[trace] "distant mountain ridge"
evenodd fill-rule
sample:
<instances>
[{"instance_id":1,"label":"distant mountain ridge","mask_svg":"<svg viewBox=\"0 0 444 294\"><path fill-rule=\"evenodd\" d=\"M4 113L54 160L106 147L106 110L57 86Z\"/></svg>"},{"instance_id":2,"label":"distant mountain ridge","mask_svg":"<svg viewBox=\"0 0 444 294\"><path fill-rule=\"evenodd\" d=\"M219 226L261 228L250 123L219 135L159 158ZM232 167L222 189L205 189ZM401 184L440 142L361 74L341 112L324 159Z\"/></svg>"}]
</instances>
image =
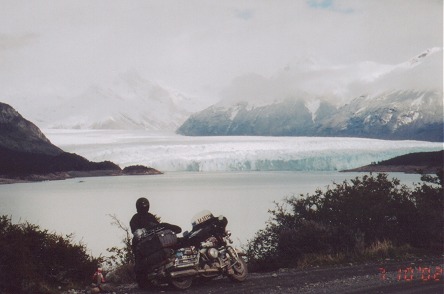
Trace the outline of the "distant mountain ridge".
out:
<instances>
[{"instance_id":1,"label":"distant mountain ridge","mask_svg":"<svg viewBox=\"0 0 444 294\"><path fill-rule=\"evenodd\" d=\"M135 72L121 74L108 84L98 84L92 85L80 94L69 99L63 98L58 105L50 105L38 112L34 118L37 124L44 128L67 129L142 129L152 131L174 131L188 118L190 114L198 109L200 101L196 101L174 90L167 88L156 82L145 79Z\"/></svg>"},{"instance_id":2,"label":"distant mountain ridge","mask_svg":"<svg viewBox=\"0 0 444 294\"><path fill-rule=\"evenodd\" d=\"M310 111L303 99L287 99L281 102L259 107L253 107L246 103L241 103L228 107L213 106L192 116L176 131L180 134L193 136L232 135L298 136L337 136L388 139L403 139L433 141L439 142L443 140L442 92L434 91L395 91L382 94L376 97L362 96L337 109L327 102L320 102L315 112Z\"/></svg>"},{"instance_id":3,"label":"distant mountain ridge","mask_svg":"<svg viewBox=\"0 0 444 294\"><path fill-rule=\"evenodd\" d=\"M298 69L287 68L275 77L269 79L252 75L238 79L233 85L233 89L226 91L226 99L190 116L177 130L178 134L196 136L232 135L299 136L336 136L387 139L404 139L443 142L443 113L442 48L431 48L409 60L395 65L381 65L370 63L335 68L331 67L320 68L312 65L308 68ZM338 105L338 100L354 93L361 93L347 103ZM327 89L332 92L328 94Z\"/></svg>"},{"instance_id":4,"label":"distant mountain ridge","mask_svg":"<svg viewBox=\"0 0 444 294\"><path fill-rule=\"evenodd\" d=\"M368 96L361 96L334 112L328 117L321 121L316 133L322 135L346 136L363 137L385 139L407 139L442 142L443 140L443 91L425 91L405 90L403 91L396 91L386 92L374 97Z\"/></svg>"}]
</instances>

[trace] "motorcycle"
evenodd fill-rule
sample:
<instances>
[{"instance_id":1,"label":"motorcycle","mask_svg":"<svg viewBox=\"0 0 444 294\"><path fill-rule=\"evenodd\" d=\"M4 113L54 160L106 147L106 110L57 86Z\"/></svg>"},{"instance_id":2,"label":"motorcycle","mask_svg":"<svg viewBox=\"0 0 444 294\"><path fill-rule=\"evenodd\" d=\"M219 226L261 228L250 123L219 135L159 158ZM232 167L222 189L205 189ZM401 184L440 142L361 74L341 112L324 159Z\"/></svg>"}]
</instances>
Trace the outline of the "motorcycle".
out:
<instances>
[{"instance_id":1,"label":"motorcycle","mask_svg":"<svg viewBox=\"0 0 444 294\"><path fill-rule=\"evenodd\" d=\"M135 232L133 247L136 261L135 270L137 282L140 288L147 288L151 286L170 285L177 289L184 290L190 287L195 279L211 279L221 276L226 276L235 282L242 282L246 279L248 274L247 265L244 259L245 254L232 246L231 233L226 228L228 221L224 216L215 217L208 210L198 213L192 220L192 231L183 233L182 239L177 236L178 231L167 224L162 224L151 230L142 229Z\"/></svg>"}]
</instances>

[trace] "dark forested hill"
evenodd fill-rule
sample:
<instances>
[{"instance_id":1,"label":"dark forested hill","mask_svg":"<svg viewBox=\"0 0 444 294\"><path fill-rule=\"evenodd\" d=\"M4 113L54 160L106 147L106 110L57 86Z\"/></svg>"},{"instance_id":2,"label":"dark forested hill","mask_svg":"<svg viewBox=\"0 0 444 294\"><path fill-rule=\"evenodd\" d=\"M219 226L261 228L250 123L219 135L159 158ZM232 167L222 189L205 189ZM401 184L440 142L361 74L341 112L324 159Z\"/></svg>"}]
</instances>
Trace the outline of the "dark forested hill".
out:
<instances>
[{"instance_id":1,"label":"dark forested hill","mask_svg":"<svg viewBox=\"0 0 444 294\"><path fill-rule=\"evenodd\" d=\"M412 153L400 156L387 160L354 169L348 170L346 171L375 172L398 172L415 173L419 171L427 173L435 173L438 169L442 169L444 166L444 150L433 152L424 152Z\"/></svg>"},{"instance_id":2,"label":"dark forested hill","mask_svg":"<svg viewBox=\"0 0 444 294\"><path fill-rule=\"evenodd\" d=\"M36 125L22 117L15 109L5 103L0 103L0 178L19 178L31 175L36 175L72 171L83 171L81 172L103 170L121 172L121 168L112 162L91 162L79 155L65 152L50 142L44 135Z\"/></svg>"},{"instance_id":3,"label":"dark forested hill","mask_svg":"<svg viewBox=\"0 0 444 294\"><path fill-rule=\"evenodd\" d=\"M425 166L437 166L435 167L443 166L443 162L444 150L442 151L430 152L426 152L412 153L396 157L388 160L382 161L378 164L383 165L387 165L398 166L402 165Z\"/></svg>"},{"instance_id":4,"label":"dark forested hill","mask_svg":"<svg viewBox=\"0 0 444 294\"><path fill-rule=\"evenodd\" d=\"M0 102L0 147L11 151L40 154L55 155L63 153L61 149L52 144L44 135L36 125L22 117L15 109L8 105Z\"/></svg>"}]
</instances>

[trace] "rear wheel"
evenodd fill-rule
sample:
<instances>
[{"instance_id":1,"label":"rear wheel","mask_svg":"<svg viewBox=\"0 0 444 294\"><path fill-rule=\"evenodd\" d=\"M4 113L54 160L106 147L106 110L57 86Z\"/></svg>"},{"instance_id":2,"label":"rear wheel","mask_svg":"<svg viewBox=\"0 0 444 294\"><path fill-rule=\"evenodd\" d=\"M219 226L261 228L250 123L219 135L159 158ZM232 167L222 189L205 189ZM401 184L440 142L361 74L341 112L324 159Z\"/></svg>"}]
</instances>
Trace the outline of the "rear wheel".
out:
<instances>
[{"instance_id":1,"label":"rear wheel","mask_svg":"<svg viewBox=\"0 0 444 294\"><path fill-rule=\"evenodd\" d=\"M233 274L229 275L229 277L232 281L239 282L243 282L247 277L248 272L247 265L243 258L239 257L236 264L232 267L232 268L234 272Z\"/></svg>"},{"instance_id":2,"label":"rear wheel","mask_svg":"<svg viewBox=\"0 0 444 294\"><path fill-rule=\"evenodd\" d=\"M181 278L175 278L170 281L172 286L177 289L181 290L185 290L191 287L193 280L191 277L185 277Z\"/></svg>"}]
</instances>

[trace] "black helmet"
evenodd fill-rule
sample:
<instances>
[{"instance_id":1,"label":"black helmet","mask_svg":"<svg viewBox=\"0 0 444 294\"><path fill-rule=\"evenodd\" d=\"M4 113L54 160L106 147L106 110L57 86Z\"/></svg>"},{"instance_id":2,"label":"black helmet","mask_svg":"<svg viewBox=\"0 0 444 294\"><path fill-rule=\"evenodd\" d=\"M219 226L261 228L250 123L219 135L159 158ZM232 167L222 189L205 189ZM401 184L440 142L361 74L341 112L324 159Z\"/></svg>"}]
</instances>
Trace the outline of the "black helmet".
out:
<instances>
[{"instance_id":1,"label":"black helmet","mask_svg":"<svg viewBox=\"0 0 444 294\"><path fill-rule=\"evenodd\" d=\"M141 198L139 198L136 202L136 206L137 212L141 213L145 213L149 211L150 205L149 200L143 197Z\"/></svg>"}]
</instances>

